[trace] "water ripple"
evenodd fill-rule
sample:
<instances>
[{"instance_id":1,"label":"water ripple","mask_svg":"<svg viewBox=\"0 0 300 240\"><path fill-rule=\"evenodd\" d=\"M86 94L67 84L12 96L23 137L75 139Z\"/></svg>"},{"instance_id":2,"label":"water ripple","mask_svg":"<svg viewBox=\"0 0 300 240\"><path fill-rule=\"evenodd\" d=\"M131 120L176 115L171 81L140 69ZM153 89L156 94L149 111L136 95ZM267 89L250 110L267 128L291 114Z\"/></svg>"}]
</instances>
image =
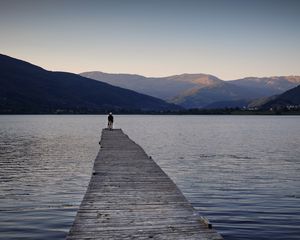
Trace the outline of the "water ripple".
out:
<instances>
[{"instance_id":1,"label":"water ripple","mask_svg":"<svg viewBox=\"0 0 300 240\"><path fill-rule=\"evenodd\" d=\"M116 116L116 127L120 127L134 140L141 145L176 183L197 210L210 219L214 226L227 240L244 239L255 239L259 240L270 239L299 239L300 235L300 133L299 117L260 116ZM90 178L93 163L99 148L98 142L101 130L106 124L106 116L0 116L0 239L64 239L73 221Z\"/></svg>"}]
</instances>

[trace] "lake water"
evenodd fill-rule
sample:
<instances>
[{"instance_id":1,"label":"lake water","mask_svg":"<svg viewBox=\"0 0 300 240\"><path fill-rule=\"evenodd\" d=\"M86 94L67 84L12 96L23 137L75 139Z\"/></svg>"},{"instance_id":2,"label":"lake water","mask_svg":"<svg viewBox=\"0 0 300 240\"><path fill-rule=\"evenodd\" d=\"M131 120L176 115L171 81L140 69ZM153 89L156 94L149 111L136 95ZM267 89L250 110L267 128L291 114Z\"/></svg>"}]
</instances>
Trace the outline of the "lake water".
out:
<instances>
[{"instance_id":1,"label":"lake water","mask_svg":"<svg viewBox=\"0 0 300 240\"><path fill-rule=\"evenodd\" d=\"M174 181L197 210L211 221L216 229L228 240L241 239L300 239L300 117L296 116L135 116L115 116L115 127L121 128L149 154ZM67 116L51 115L53 116L0 116L0 239L64 239L73 221L89 181L94 160L99 149L98 143L102 128L106 126L106 116L71 115Z\"/></svg>"}]
</instances>

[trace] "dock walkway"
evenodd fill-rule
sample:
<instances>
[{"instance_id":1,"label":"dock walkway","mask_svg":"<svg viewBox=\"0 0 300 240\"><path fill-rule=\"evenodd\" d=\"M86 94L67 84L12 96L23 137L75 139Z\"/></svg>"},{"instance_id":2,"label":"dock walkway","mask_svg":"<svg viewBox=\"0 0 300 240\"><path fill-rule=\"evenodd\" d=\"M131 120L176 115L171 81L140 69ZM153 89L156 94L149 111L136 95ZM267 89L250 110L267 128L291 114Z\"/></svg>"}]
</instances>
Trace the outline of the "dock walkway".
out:
<instances>
[{"instance_id":1,"label":"dock walkway","mask_svg":"<svg viewBox=\"0 0 300 240\"><path fill-rule=\"evenodd\" d=\"M171 240L179 239L216 240L222 238L215 230L209 229L207 225L173 182L152 159L148 157L144 150L138 145L131 140L119 129L114 129L113 131L103 130L101 140L101 148L95 161L93 173L87 191L81 204L72 227L67 237L68 240L74 239L103 239L108 240L127 239L158 239Z\"/></svg>"}]
</instances>

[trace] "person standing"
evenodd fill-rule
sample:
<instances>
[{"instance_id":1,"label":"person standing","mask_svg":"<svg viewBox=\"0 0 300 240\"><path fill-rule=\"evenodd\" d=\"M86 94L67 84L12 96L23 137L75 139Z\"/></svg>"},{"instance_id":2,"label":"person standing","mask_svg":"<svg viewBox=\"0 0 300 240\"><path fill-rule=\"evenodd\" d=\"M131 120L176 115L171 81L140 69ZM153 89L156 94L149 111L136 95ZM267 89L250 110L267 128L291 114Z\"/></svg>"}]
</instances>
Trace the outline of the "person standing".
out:
<instances>
[{"instance_id":1,"label":"person standing","mask_svg":"<svg viewBox=\"0 0 300 240\"><path fill-rule=\"evenodd\" d=\"M113 123L114 119L112 113L110 112L108 116L108 129L111 130L113 129Z\"/></svg>"}]
</instances>

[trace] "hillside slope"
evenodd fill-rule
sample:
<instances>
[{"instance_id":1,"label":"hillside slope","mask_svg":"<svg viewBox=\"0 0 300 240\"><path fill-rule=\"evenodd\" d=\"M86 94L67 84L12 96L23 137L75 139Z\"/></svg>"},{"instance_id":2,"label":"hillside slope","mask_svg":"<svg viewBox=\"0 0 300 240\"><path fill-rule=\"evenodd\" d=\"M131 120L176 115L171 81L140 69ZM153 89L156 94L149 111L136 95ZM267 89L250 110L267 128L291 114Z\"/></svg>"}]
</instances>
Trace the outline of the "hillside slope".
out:
<instances>
[{"instance_id":1,"label":"hillside slope","mask_svg":"<svg viewBox=\"0 0 300 240\"><path fill-rule=\"evenodd\" d=\"M151 78L138 75L124 74L110 74L97 71L81 73L80 75L108 83L113 85L122 87L163 99L171 103L175 103L187 108L214 108L237 107L241 107L245 106L254 99L270 97L275 94L280 94L287 90L297 86L298 82L300 83L300 77L295 76L285 77L257 78L247 78L231 81L224 81L212 75L206 74L184 74L158 78Z\"/></svg>"},{"instance_id":2,"label":"hillside slope","mask_svg":"<svg viewBox=\"0 0 300 240\"><path fill-rule=\"evenodd\" d=\"M298 85L298 86L285 92L282 94L272 99L271 99L262 105L261 108L265 109L274 108L279 108L291 106L295 106L299 107L300 105L300 85Z\"/></svg>"},{"instance_id":3,"label":"hillside slope","mask_svg":"<svg viewBox=\"0 0 300 240\"><path fill-rule=\"evenodd\" d=\"M160 98L166 100L170 100L188 90L193 90L191 89L209 86L216 82L222 81L213 76L204 74L184 74L158 78L146 77L140 75L128 74L112 74L96 71L91 72L86 72L79 74L82 76L97 80L108 83L112 85L121 87L133 90L141 93Z\"/></svg>"},{"instance_id":4,"label":"hillside slope","mask_svg":"<svg viewBox=\"0 0 300 240\"><path fill-rule=\"evenodd\" d=\"M261 93L265 96L268 96L280 94L286 91L295 87L300 84L300 76L282 76L278 77L266 77L262 78L250 77L231 81L227 81L237 86L240 86L248 88Z\"/></svg>"},{"instance_id":5,"label":"hillside slope","mask_svg":"<svg viewBox=\"0 0 300 240\"><path fill-rule=\"evenodd\" d=\"M178 109L179 107L165 102L159 99L132 91L97 81L74 74L65 72L51 72L26 62L0 54L0 113L42 113L65 112L77 112L90 113L116 109L139 110L161 110Z\"/></svg>"}]
</instances>

